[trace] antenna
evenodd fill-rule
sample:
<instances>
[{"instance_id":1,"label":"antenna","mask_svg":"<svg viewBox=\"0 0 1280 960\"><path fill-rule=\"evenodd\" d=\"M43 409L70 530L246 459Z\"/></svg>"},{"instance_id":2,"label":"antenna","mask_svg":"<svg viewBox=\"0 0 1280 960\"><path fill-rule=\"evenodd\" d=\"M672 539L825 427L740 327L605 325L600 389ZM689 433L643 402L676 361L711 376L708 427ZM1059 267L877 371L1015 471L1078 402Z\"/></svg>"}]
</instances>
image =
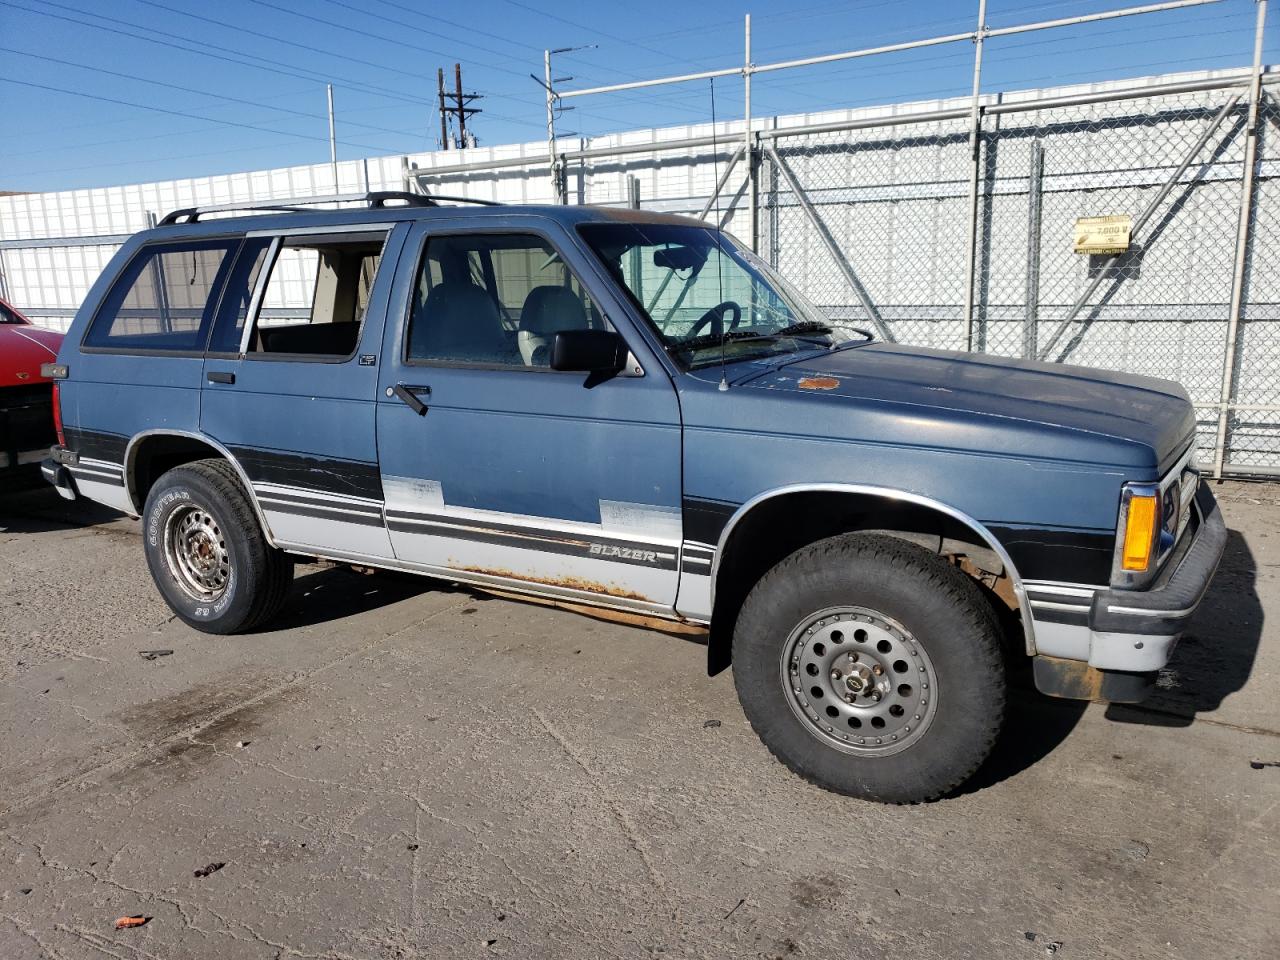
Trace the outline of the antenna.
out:
<instances>
[{"instance_id":1,"label":"antenna","mask_svg":"<svg viewBox=\"0 0 1280 960\"><path fill-rule=\"evenodd\" d=\"M718 149L716 126L714 77L709 78L710 88L712 130L713 172L715 184L714 203L715 209L718 294L720 305L724 304L722 271L723 257L719 196ZM724 326L724 314L721 310L720 319L721 332L720 345L721 379L718 388L721 392L729 390L726 373L726 359L725 355L726 333Z\"/></svg>"}]
</instances>

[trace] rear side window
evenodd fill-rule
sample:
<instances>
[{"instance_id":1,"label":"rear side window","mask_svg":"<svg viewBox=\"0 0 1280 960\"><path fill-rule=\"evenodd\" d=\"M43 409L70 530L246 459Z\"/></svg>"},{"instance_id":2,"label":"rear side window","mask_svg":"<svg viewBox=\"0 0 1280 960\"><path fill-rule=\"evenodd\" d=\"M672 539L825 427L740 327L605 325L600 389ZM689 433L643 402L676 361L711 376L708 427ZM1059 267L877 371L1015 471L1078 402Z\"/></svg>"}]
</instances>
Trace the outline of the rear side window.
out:
<instances>
[{"instance_id":1,"label":"rear side window","mask_svg":"<svg viewBox=\"0 0 1280 960\"><path fill-rule=\"evenodd\" d=\"M175 351L180 352L202 352L216 305L216 295L239 240L223 240L149 246L140 250L111 289L94 318L84 340L84 347L135 352Z\"/></svg>"}]
</instances>

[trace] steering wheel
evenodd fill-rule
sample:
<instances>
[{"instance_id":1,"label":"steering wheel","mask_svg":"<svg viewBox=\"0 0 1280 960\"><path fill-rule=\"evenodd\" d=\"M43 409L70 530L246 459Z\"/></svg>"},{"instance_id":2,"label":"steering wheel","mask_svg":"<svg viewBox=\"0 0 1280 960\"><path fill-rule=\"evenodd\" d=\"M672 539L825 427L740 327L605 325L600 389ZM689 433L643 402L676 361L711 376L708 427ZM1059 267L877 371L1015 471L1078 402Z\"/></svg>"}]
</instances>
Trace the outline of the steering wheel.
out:
<instances>
[{"instance_id":1,"label":"steering wheel","mask_svg":"<svg viewBox=\"0 0 1280 960\"><path fill-rule=\"evenodd\" d=\"M732 312L732 318L728 327L730 331L737 329L742 317L742 311L740 305L733 301L725 301L707 310L697 321L683 339L690 340L700 335L707 326L711 327L712 335L719 337L725 333L724 321L724 315L727 310Z\"/></svg>"}]
</instances>

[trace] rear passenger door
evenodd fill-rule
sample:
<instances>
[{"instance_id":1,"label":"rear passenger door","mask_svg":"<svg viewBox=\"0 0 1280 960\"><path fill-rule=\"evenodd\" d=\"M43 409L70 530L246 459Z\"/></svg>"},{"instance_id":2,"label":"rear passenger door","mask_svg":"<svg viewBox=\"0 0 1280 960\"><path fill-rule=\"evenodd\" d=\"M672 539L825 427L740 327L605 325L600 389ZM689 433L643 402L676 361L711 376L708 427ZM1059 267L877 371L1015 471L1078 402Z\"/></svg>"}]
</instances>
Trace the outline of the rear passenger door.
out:
<instances>
[{"instance_id":1,"label":"rear passenger door","mask_svg":"<svg viewBox=\"0 0 1280 960\"><path fill-rule=\"evenodd\" d=\"M206 359L200 417L202 432L225 445L243 466L278 544L325 551L350 557L388 558L393 555L382 518L382 489L377 466L374 405L383 324L392 277L407 225L378 225L250 234L241 250L222 299Z\"/></svg>"},{"instance_id":2,"label":"rear passenger door","mask_svg":"<svg viewBox=\"0 0 1280 960\"><path fill-rule=\"evenodd\" d=\"M596 268L556 226L494 229L495 219L479 218L447 224L426 222L416 227L405 248L393 301L398 307L388 325L378 400L378 441L388 527L397 558L476 582L515 584L534 593L583 598L631 609L670 608L675 601L681 533L680 419L675 389L662 367L628 328L623 308ZM630 341L635 360L621 375L607 378L550 370L548 354L556 331L575 328L616 329Z\"/></svg>"}]
</instances>

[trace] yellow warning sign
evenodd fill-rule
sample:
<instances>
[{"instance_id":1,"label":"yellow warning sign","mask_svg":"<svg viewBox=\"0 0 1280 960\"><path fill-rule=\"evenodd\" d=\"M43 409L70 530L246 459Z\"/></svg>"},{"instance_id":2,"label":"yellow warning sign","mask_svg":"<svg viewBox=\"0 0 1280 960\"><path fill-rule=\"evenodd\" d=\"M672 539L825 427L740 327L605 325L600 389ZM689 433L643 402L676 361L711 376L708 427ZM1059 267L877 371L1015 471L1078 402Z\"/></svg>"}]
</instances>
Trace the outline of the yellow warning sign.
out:
<instances>
[{"instance_id":1,"label":"yellow warning sign","mask_svg":"<svg viewBox=\"0 0 1280 960\"><path fill-rule=\"evenodd\" d=\"M1075 223L1074 234L1074 252L1078 254L1113 254L1126 252L1129 248L1132 225L1132 218L1128 215L1077 218Z\"/></svg>"}]
</instances>

